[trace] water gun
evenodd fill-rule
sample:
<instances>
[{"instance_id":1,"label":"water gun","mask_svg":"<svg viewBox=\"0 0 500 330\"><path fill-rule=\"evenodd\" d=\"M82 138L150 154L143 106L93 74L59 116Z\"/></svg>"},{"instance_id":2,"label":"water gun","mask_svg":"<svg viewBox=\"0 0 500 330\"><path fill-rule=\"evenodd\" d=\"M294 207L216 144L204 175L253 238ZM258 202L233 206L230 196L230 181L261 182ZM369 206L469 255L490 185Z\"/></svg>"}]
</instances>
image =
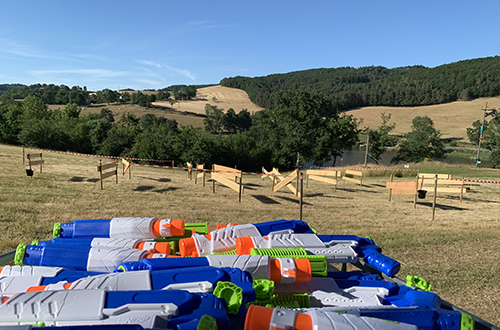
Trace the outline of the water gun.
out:
<instances>
[{"instance_id":1,"label":"water gun","mask_svg":"<svg viewBox=\"0 0 500 330\"><path fill-rule=\"evenodd\" d=\"M308 282L311 278L311 265L308 259L278 258L274 259L268 256L264 256L256 255L252 256L224 255L213 255L204 257L178 258L166 258L142 259L136 262L126 262L121 264L116 267L115 272L133 271L146 269L152 271L166 269L177 269L189 267L201 267L205 266L238 268L247 271L252 275L253 279L268 279L278 283Z\"/></svg>"},{"instance_id":2,"label":"water gun","mask_svg":"<svg viewBox=\"0 0 500 330\"><path fill-rule=\"evenodd\" d=\"M55 223L53 230L53 234L54 238L94 238L98 237L109 238L126 238L149 239L160 237L182 236L185 232L185 225L183 220L162 219L150 218L132 218L93 219L91 220L75 220L70 223Z\"/></svg>"},{"instance_id":3,"label":"water gun","mask_svg":"<svg viewBox=\"0 0 500 330\"><path fill-rule=\"evenodd\" d=\"M121 263L128 261L138 261L144 258L164 258L168 255L160 254L154 254L150 252L142 250L111 247L103 247L56 245L39 246L37 245L29 245L22 243L17 247L14 259L15 265L26 265L43 266L62 267L68 269L83 270L99 272L111 272Z\"/></svg>"},{"instance_id":4,"label":"water gun","mask_svg":"<svg viewBox=\"0 0 500 330\"><path fill-rule=\"evenodd\" d=\"M44 246L51 245L74 245L98 247L115 247L136 249L149 251L153 253L170 254L171 250L171 245L167 242L145 241L145 240L125 238L102 238L99 237L95 238L75 238L71 239L61 238L54 238L49 241L38 241L36 245Z\"/></svg>"},{"instance_id":5,"label":"water gun","mask_svg":"<svg viewBox=\"0 0 500 330\"><path fill-rule=\"evenodd\" d=\"M219 282L232 282L244 290L243 296L251 296L253 291L251 275L247 272L235 268L191 267L193 268L176 269L153 271L146 270L130 272L108 273L84 277L79 278L72 282L64 281L46 285L30 286L26 291L77 290L102 289L109 291L127 291L150 290L186 290L190 292L211 293L216 287ZM251 297L247 300L252 301Z\"/></svg>"},{"instance_id":6,"label":"water gun","mask_svg":"<svg viewBox=\"0 0 500 330\"><path fill-rule=\"evenodd\" d=\"M85 290L49 291L20 293L15 295L0 306L0 326L42 323L46 326L114 325L131 324L139 325L145 329L181 329L192 330L197 329L203 316L208 315L215 319L217 329L222 330L229 329L229 320L227 316L225 303L219 298L212 294L189 293L183 290L123 291L109 291L102 290Z\"/></svg>"},{"instance_id":7,"label":"water gun","mask_svg":"<svg viewBox=\"0 0 500 330\"><path fill-rule=\"evenodd\" d=\"M371 239L358 237L353 235L322 235L299 233L271 233L266 237L250 236L237 238L236 243L236 253L239 255L250 254L252 248L277 248L281 249L298 248L302 248L311 254L318 255L326 255L329 263L357 263L358 257L362 257L366 263L390 277L396 275L400 269L400 263L382 254L380 247L376 246Z\"/></svg>"},{"instance_id":8,"label":"water gun","mask_svg":"<svg viewBox=\"0 0 500 330\"><path fill-rule=\"evenodd\" d=\"M278 220L254 224L234 225L229 225L225 227L219 226L219 230L211 231L209 235L200 235L196 234L188 238L181 239L179 242L179 248L181 256L195 256L193 257L204 256L234 250L237 238L239 237L254 236L260 237L265 236L273 232L277 233L281 232L296 233L314 233L304 221L298 220L283 220Z\"/></svg>"},{"instance_id":9,"label":"water gun","mask_svg":"<svg viewBox=\"0 0 500 330\"><path fill-rule=\"evenodd\" d=\"M0 293L4 296L10 296L16 293L25 291L30 287L35 286L52 284L63 281L72 282L85 277L103 274L99 272L93 272L74 270L69 270L59 267L16 266L11 266L7 265L2 268L0 272Z\"/></svg>"},{"instance_id":10,"label":"water gun","mask_svg":"<svg viewBox=\"0 0 500 330\"><path fill-rule=\"evenodd\" d=\"M250 326L244 330L261 329L268 329L270 322L277 322L282 325L284 329L295 329L299 330L314 329L337 329L335 326L339 315L350 315L357 317L390 321L389 324L379 324L375 329L391 329L390 324L407 324L414 325L413 329L444 330L463 330L474 329L474 321L470 315L453 310L446 310L441 308L441 299L434 293L413 290L409 289L404 296L404 298L398 297L393 301L394 305L369 307L330 307L303 309L308 317L300 316L305 323L290 324L285 322L300 318L297 312L280 309L263 309L266 307L252 306L248 309L247 320ZM252 322L259 322L259 328ZM251 317L258 313L258 318ZM393 329L408 329L405 327ZM350 329L359 329L355 326Z\"/></svg>"}]
</instances>

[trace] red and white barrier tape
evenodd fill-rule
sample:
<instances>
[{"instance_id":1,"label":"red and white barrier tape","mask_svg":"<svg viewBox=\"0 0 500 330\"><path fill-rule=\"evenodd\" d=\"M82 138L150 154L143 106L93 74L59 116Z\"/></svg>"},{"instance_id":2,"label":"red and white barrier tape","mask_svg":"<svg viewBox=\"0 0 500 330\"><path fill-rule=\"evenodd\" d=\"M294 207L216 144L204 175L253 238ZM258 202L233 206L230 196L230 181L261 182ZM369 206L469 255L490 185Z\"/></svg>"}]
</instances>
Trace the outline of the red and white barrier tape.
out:
<instances>
[{"instance_id":1,"label":"red and white barrier tape","mask_svg":"<svg viewBox=\"0 0 500 330\"><path fill-rule=\"evenodd\" d=\"M170 160L165 160L147 159L135 158L123 157L109 156L99 155L87 154L72 152L57 151L53 150L41 149L34 149L30 148L28 149L46 152L75 155L82 156L94 157L103 158L119 159L136 160L142 161L159 162L173 162Z\"/></svg>"}]
</instances>

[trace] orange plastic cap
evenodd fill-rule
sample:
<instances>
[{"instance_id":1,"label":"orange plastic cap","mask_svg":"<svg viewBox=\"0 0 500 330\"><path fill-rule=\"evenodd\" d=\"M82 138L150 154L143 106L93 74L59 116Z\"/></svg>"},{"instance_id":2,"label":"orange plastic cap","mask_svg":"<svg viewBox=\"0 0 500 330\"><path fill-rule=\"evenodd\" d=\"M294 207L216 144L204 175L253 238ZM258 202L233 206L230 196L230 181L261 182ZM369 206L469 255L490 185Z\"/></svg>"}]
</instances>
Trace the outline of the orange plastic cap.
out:
<instances>
[{"instance_id":1,"label":"orange plastic cap","mask_svg":"<svg viewBox=\"0 0 500 330\"><path fill-rule=\"evenodd\" d=\"M166 242L157 242L154 247L153 253L157 253L169 255L171 252L171 247L170 243Z\"/></svg>"},{"instance_id":2,"label":"orange plastic cap","mask_svg":"<svg viewBox=\"0 0 500 330\"><path fill-rule=\"evenodd\" d=\"M217 224L216 229L217 230L227 227L227 225L221 224Z\"/></svg>"},{"instance_id":3,"label":"orange plastic cap","mask_svg":"<svg viewBox=\"0 0 500 330\"><path fill-rule=\"evenodd\" d=\"M244 326L244 330L256 330L269 329L270 323L272 317L273 309L265 307L254 305L250 305L248 309L246 317Z\"/></svg>"},{"instance_id":4,"label":"orange plastic cap","mask_svg":"<svg viewBox=\"0 0 500 330\"><path fill-rule=\"evenodd\" d=\"M10 297L3 297L2 296L1 301L2 304L9 300Z\"/></svg>"},{"instance_id":5,"label":"orange plastic cap","mask_svg":"<svg viewBox=\"0 0 500 330\"><path fill-rule=\"evenodd\" d=\"M312 275L312 271L310 261L307 259L295 259L296 271L296 282L309 282L311 279Z\"/></svg>"},{"instance_id":6,"label":"orange plastic cap","mask_svg":"<svg viewBox=\"0 0 500 330\"><path fill-rule=\"evenodd\" d=\"M170 230L171 236L183 236L185 233L185 225L184 220L178 219L174 219L176 220L171 220L170 225Z\"/></svg>"},{"instance_id":7,"label":"orange plastic cap","mask_svg":"<svg viewBox=\"0 0 500 330\"><path fill-rule=\"evenodd\" d=\"M155 253L166 254L170 254L171 250L171 246L170 243L166 242L156 242L153 248L152 249L148 249L149 252ZM145 246L146 242L142 241L135 246L135 248L141 250L145 250Z\"/></svg>"},{"instance_id":8,"label":"orange plastic cap","mask_svg":"<svg viewBox=\"0 0 500 330\"><path fill-rule=\"evenodd\" d=\"M199 256L196 246L195 240L193 238L189 237L190 238L186 238L179 240L179 251L182 257L190 256L197 257Z\"/></svg>"},{"instance_id":9,"label":"orange plastic cap","mask_svg":"<svg viewBox=\"0 0 500 330\"><path fill-rule=\"evenodd\" d=\"M183 220L177 219L175 220L171 220L169 224L162 225L165 227L170 228L170 236L183 236L185 232L185 224ZM162 237L161 230L163 228L160 228L161 224L161 220L155 220L154 222L153 220L152 230L152 234L156 237Z\"/></svg>"},{"instance_id":10,"label":"orange plastic cap","mask_svg":"<svg viewBox=\"0 0 500 330\"><path fill-rule=\"evenodd\" d=\"M251 251L251 249L255 247L252 238L249 236L245 237L238 237L236 240L235 247L237 256L238 255L250 255Z\"/></svg>"}]
</instances>

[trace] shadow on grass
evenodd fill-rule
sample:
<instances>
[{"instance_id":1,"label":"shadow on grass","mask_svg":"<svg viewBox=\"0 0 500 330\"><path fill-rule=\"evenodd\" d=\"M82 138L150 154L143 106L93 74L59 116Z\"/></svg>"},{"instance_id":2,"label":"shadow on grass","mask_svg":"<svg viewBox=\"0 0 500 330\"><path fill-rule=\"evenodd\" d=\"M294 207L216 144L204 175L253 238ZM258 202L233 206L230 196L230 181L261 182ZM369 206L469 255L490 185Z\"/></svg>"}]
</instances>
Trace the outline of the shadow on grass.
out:
<instances>
[{"instance_id":1,"label":"shadow on grass","mask_svg":"<svg viewBox=\"0 0 500 330\"><path fill-rule=\"evenodd\" d=\"M139 186L131 190L136 191L149 191L154 189L156 187L152 186Z\"/></svg>"},{"instance_id":2,"label":"shadow on grass","mask_svg":"<svg viewBox=\"0 0 500 330\"><path fill-rule=\"evenodd\" d=\"M282 204L277 201L269 197L262 195L250 195L262 203L267 204Z\"/></svg>"},{"instance_id":3,"label":"shadow on grass","mask_svg":"<svg viewBox=\"0 0 500 330\"><path fill-rule=\"evenodd\" d=\"M138 178L142 178L144 179L151 180L159 182L171 182L171 179L167 178L162 178L156 179L158 178L152 178L148 177L138 176Z\"/></svg>"},{"instance_id":4,"label":"shadow on grass","mask_svg":"<svg viewBox=\"0 0 500 330\"><path fill-rule=\"evenodd\" d=\"M371 193L379 193L379 191L373 191L361 189L357 189L341 188L337 187L337 190L345 191L350 192L354 192L354 193L358 192Z\"/></svg>"},{"instance_id":5,"label":"shadow on grass","mask_svg":"<svg viewBox=\"0 0 500 330\"><path fill-rule=\"evenodd\" d=\"M163 189L155 190L152 192L160 193L164 193L166 192L178 190L180 188L174 187L171 187Z\"/></svg>"},{"instance_id":6,"label":"shadow on grass","mask_svg":"<svg viewBox=\"0 0 500 330\"><path fill-rule=\"evenodd\" d=\"M87 179L84 177L78 177L76 176L71 178L70 177L69 181L74 182L83 182L85 181L93 183L101 181L100 180L99 178L95 178Z\"/></svg>"},{"instance_id":7,"label":"shadow on grass","mask_svg":"<svg viewBox=\"0 0 500 330\"><path fill-rule=\"evenodd\" d=\"M293 203L294 203L298 205L300 203L299 199L295 199L287 197L279 196L276 197ZM303 205L311 205L309 206L314 205L303 201Z\"/></svg>"},{"instance_id":8,"label":"shadow on grass","mask_svg":"<svg viewBox=\"0 0 500 330\"><path fill-rule=\"evenodd\" d=\"M448 205L444 205L436 203L436 207L437 209L446 210L457 210L462 211L469 210L471 209L465 208L452 206ZM417 202L417 207L420 206L424 206L432 208L432 202ZM412 204L414 203L412 202L411 202Z\"/></svg>"}]
</instances>

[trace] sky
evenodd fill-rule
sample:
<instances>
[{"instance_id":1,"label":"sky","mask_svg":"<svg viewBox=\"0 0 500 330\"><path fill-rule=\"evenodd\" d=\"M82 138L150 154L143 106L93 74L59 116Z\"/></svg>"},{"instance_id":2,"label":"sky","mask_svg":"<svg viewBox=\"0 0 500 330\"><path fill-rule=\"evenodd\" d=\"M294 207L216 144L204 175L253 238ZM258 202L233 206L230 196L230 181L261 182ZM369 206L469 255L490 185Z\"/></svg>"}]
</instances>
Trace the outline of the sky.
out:
<instances>
[{"instance_id":1,"label":"sky","mask_svg":"<svg viewBox=\"0 0 500 330\"><path fill-rule=\"evenodd\" d=\"M318 68L381 66L389 68L416 65L433 67L463 60L500 55L500 0L315 0L305 1L291 0L213 1L202 0L181 1L159 0L137 1L122 0L48 1L22 0L16 1L0 0L0 83L19 83L29 85L39 83L86 87L90 90L114 89L157 89L180 84L193 85L216 84L226 77L244 76L252 77Z\"/></svg>"}]
</instances>

